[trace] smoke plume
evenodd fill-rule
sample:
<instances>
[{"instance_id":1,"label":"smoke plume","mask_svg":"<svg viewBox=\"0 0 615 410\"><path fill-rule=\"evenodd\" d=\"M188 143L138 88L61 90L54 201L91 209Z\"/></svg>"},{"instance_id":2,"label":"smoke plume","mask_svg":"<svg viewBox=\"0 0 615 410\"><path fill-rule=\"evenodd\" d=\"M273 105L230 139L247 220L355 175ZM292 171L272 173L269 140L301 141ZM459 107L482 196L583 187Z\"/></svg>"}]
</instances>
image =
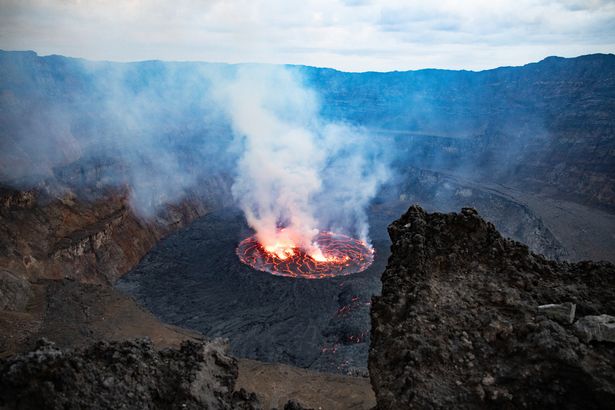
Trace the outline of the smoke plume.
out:
<instances>
[{"instance_id":1,"label":"smoke plume","mask_svg":"<svg viewBox=\"0 0 615 410\"><path fill-rule=\"evenodd\" d=\"M237 172L232 192L249 225L256 231L257 238L267 248L274 250L298 246L317 258L322 256L313 238L323 229L333 229L357 235L367 242L368 229L365 208L388 176L387 166L375 144L371 144L361 131L340 123L332 123L321 118L318 95L304 84L299 73L288 68L265 66L247 66L239 69L232 80L218 89L218 94L227 110L238 143L244 148L238 162Z\"/></svg>"},{"instance_id":2,"label":"smoke plume","mask_svg":"<svg viewBox=\"0 0 615 410\"><path fill-rule=\"evenodd\" d=\"M232 195L261 241L272 246L295 244L319 256L313 240L320 230L329 229L367 239L366 206L388 174L381 150L363 131L322 116L320 94L305 84L304 67L147 62L124 64L85 61L60 57L39 57L32 53L0 53L0 103L4 109L0 114L0 176L1 183L20 188L42 185L59 197L65 188L95 195L102 186L126 187L132 209L143 218L155 218L166 206L180 202L187 195L200 195L206 202L216 195L223 195L226 204L226 183L234 176Z\"/></svg>"}]
</instances>

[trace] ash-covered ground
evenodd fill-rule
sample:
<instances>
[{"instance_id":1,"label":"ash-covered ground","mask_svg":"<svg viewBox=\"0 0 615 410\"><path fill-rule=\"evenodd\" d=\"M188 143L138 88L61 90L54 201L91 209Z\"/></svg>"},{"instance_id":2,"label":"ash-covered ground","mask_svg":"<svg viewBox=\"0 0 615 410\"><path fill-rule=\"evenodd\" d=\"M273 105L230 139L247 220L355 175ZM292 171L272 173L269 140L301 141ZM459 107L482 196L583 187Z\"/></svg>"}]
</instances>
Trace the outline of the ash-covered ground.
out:
<instances>
[{"instance_id":1,"label":"ash-covered ground","mask_svg":"<svg viewBox=\"0 0 615 410\"><path fill-rule=\"evenodd\" d=\"M315 280L280 277L254 270L240 262L235 253L236 244L251 233L239 211L227 208L209 214L195 221L188 227L164 239L130 272L118 282L117 287L131 295L165 322L195 330L212 337L220 336L229 338L233 355L272 362L280 362L317 370L347 373L366 374L370 323L369 315L371 296L380 292L380 276L386 267L390 244L386 227L407 209L409 203L418 202L428 209L449 207L446 211L473 205L506 235L526 243L534 250L550 257L565 257L567 252L530 208L494 191L473 186L470 197L466 187L447 180L448 189L442 190L443 179L420 172L408 180L415 195L400 194L397 190L383 194L370 209L371 238L376 254L374 264L366 271L343 277Z\"/></svg>"}]
</instances>

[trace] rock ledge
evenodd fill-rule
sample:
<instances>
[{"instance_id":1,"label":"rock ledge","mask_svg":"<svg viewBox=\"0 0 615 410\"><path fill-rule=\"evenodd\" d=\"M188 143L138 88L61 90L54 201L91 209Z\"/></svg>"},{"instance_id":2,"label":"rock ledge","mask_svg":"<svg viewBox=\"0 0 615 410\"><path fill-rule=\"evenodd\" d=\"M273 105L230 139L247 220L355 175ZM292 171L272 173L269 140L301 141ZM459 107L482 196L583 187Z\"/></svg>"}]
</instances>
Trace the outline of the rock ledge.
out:
<instances>
[{"instance_id":1,"label":"rock ledge","mask_svg":"<svg viewBox=\"0 0 615 410\"><path fill-rule=\"evenodd\" d=\"M554 262L532 253L524 245L501 237L493 225L480 218L474 209L464 208L460 214L427 213L414 205L398 220L389 226L392 254L382 278L382 296L373 298L372 315L372 340L369 359L370 375L380 409L421 408L563 408L567 409L610 408L615 401L615 346L607 341L586 341L579 337L576 323L585 316L613 315L615 311L615 266L608 263L583 262L575 264ZM548 304L576 305L576 322L561 319L538 308Z\"/></svg>"}]
</instances>

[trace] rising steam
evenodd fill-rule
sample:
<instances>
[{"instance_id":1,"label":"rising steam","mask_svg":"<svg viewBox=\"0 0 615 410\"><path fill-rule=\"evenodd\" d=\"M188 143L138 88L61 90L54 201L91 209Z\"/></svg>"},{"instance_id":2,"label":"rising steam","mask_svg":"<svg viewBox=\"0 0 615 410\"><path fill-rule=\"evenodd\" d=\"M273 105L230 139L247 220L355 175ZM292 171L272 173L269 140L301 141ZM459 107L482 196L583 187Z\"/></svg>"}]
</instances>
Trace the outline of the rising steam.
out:
<instances>
[{"instance_id":1,"label":"rising steam","mask_svg":"<svg viewBox=\"0 0 615 410\"><path fill-rule=\"evenodd\" d=\"M146 219L156 218L160 211L188 196L210 201L217 194L225 205L228 176L234 176L232 195L261 241L274 250L296 245L317 258L321 256L314 239L323 230L350 235L367 242L368 227L365 209L389 174L388 165L393 156L383 153L384 144L359 128L323 116L320 95L325 90L307 67L296 67L149 62L120 64L37 56L33 53L0 53L0 104L3 108L0 116L0 183L21 189L42 186L53 195L62 196L65 188L93 197L106 186L126 188L133 212Z\"/></svg>"},{"instance_id":2,"label":"rising steam","mask_svg":"<svg viewBox=\"0 0 615 410\"><path fill-rule=\"evenodd\" d=\"M316 261L324 258L315 238L321 230L333 227L337 230L359 235L366 242L368 231L365 209L388 174L386 163L382 161L375 146L357 129L323 120L319 115L320 109L317 95L304 85L299 74L287 68L250 66L240 68L233 79L218 90L239 143L244 147L238 162L236 179L232 191L249 224L256 232L256 236L266 249L282 258L295 247L305 249Z\"/></svg>"}]
</instances>

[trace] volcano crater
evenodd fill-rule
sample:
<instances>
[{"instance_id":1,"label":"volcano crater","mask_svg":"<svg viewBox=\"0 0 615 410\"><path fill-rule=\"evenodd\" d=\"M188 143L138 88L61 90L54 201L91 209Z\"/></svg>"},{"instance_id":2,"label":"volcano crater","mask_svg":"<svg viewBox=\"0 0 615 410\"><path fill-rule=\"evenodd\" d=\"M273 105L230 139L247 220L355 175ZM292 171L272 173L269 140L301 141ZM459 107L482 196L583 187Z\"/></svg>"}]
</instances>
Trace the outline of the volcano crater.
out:
<instances>
[{"instance_id":1,"label":"volcano crater","mask_svg":"<svg viewBox=\"0 0 615 410\"><path fill-rule=\"evenodd\" d=\"M200 218L185 229L165 238L149 252L137 266L117 283L117 287L133 296L157 316L168 323L196 330L210 337L225 337L230 339L232 352L237 356L273 362L280 362L324 371L365 373L369 343L369 311L371 296L380 291L380 275L386 264L389 244L385 229L371 238L375 253L368 254L373 262L367 269L347 276L330 277L319 280L273 275L253 268L241 262L234 252L242 238L250 237L251 233L240 211L233 209L223 209ZM379 226L387 226L384 220Z\"/></svg>"},{"instance_id":2,"label":"volcano crater","mask_svg":"<svg viewBox=\"0 0 615 410\"><path fill-rule=\"evenodd\" d=\"M198 331L208 337L229 338L232 352L236 356L270 362L280 362L314 370L366 375L371 323L369 316L372 296L381 293L380 275L385 269L390 252L390 242L387 231L388 224L406 210L410 203L419 202L427 209L452 210L471 205L489 218L503 234L529 244L533 250L553 257L563 253L561 247L528 206L521 205L509 197L488 189L480 190L473 185L475 194L471 198L454 195L464 186L450 184L451 196L442 197L443 189L434 186L433 178L413 180L413 197L401 196L397 190L382 193L369 209L369 218L373 263L365 270L345 276L338 276L315 280L274 275L255 269L241 262L236 250L241 241L254 235L240 210L233 208L223 208L199 218L189 226L163 239L140 262L135 268L120 279L116 285L165 322Z\"/></svg>"}]
</instances>

